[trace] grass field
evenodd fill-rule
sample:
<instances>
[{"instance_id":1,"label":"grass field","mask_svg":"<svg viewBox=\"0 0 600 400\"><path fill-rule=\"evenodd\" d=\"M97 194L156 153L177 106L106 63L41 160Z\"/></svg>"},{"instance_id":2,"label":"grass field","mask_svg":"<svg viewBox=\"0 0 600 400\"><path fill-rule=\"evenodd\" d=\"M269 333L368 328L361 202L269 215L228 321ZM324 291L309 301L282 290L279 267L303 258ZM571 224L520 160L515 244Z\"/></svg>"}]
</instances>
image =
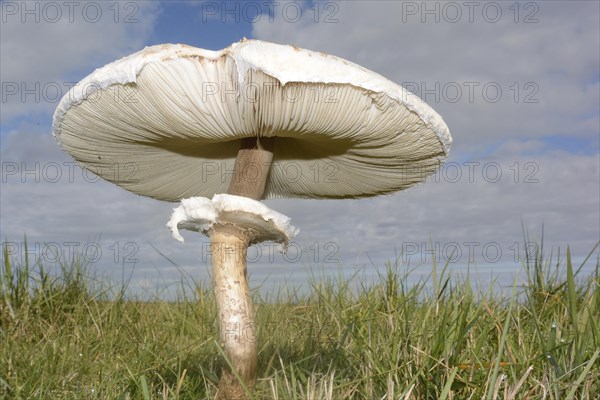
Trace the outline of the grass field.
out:
<instances>
[{"instance_id":1,"label":"grass field","mask_svg":"<svg viewBox=\"0 0 600 400\"><path fill-rule=\"evenodd\" d=\"M542 249L524 259L527 285L515 287L512 297L480 292L469 279L455 279L442 265L434 267L428 280L409 286L405 267L389 264L379 283L355 290L344 280L313 281L308 295L292 295L267 302L255 298L259 331L259 380L254 393L255 399L600 399L600 276L596 246L585 261L596 265L592 276L580 277L568 251L558 259L544 256ZM216 307L209 284L198 285L193 295L181 295L178 301L139 302L126 298L127 287L116 287L94 276L81 264L64 265L59 276L46 272L43 265L16 264L5 254L0 277L0 399L209 399L214 396L224 360L218 342Z\"/></svg>"}]
</instances>

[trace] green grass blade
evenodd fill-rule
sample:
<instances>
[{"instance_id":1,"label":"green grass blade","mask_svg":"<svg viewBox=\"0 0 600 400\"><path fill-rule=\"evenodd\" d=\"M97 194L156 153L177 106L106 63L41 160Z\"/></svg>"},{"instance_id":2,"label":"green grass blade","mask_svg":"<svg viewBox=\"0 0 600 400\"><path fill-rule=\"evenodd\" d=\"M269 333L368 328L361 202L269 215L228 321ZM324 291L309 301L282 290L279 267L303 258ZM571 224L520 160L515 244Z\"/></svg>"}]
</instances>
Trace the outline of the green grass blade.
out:
<instances>
[{"instance_id":1,"label":"green grass blade","mask_svg":"<svg viewBox=\"0 0 600 400\"><path fill-rule=\"evenodd\" d=\"M569 315L574 328L577 330L578 325L577 322L577 309L576 302L577 294L575 288L575 283L572 264L571 261L570 249L571 248L567 247L567 287L568 305Z\"/></svg>"},{"instance_id":2,"label":"green grass blade","mask_svg":"<svg viewBox=\"0 0 600 400\"><path fill-rule=\"evenodd\" d=\"M597 349L594 353L589 361L588 361L586 366L572 386L570 390L564 400L571 400L575 398L576 391L589 373L600 353L600 349Z\"/></svg>"},{"instance_id":3,"label":"green grass blade","mask_svg":"<svg viewBox=\"0 0 600 400\"><path fill-rule=\"evenodd\" d=\"M575 365L580 365L583 360L583 353L585 350L580 347L580 328L578 319L577 300L577 294L572 264L571 259L570 248L567 246L567 290L568 312L574 335L573 338L572 350L574 354Z\"/></svg>"},{"instance_id":4,"label":"green grass blade","mask_svg":"<svg viewBox=\"0 0 600 400\"><path fill-rule=\"evenodd\" d=\"M144 400L151 400L150 391L148 387L147 381L144 375L141 375L139 379L140 381L140 385L142 392L142 393Z\"/></svg>"},{"instance_id":5,"label":"green grass blade","mask_svg":"<svg viewBox=\"0 0 600 400\"><path fill-rule=\"evenodd\" d=\"M4 266L4 272L0 276L0 283L2 283L2 287L6 287L5 288L7 294L12 284L12 274L11 261L9 257L8 250L8 244L4 242L3 246Z\"/></svg>"},{"instance_id":6,"label":"green grass blade","mask_svg":"<svg viewBox=\"0 0 600 400\"><path fill-rule=\"evenodd\" d=\"M457 372L459 368L455 366L451 371L448 380L445 385L440 396L439 400L444 400L448 397Z\"/></svg>"},{"instance_id":7,"label":"green grass blade","mask_svg":"<svg viewBox=\"0 0 600 400\"><path fill-rule=\"evenodd\" d=\"M501 360L504 353L504 349L512 316L513 308L515 304L516 294L516 278L513 288L513 292L512 299L510 303L505 322L503 326L503 330L495 362L493 371L489 382L487 397L485 397L489 400L493 400L493 395L497 380L499 371L500 365Z\"/></svg>"}]
</instances>

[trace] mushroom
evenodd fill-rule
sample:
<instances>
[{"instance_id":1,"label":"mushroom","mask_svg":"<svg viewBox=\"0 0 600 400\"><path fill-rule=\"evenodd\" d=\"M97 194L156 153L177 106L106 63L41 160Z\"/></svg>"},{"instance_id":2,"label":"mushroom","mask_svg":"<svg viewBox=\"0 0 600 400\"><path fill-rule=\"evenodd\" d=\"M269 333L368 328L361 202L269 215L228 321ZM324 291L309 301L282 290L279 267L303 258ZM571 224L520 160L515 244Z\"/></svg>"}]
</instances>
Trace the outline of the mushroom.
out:
<instances>
[{"instance_id":1,"label":"mushroom","mask_svg":"<svg viewBox=\"0 0 600 400\"><path fill-rule=\"evenodd\" d=\"M223 368L218 396L229 399L242 398L255 381L257 370L256 329L246 270L246 253L249 245L269 240L286 244L297 232L287 217L268 208L259 200L273 198L360 198L396 192L423 181L438 169L447 156L452 140L446 125L438 114L416 96L378 74L338 57L285 45L245 39L218 52L182 45L169 44L152 46L96 70L77 85L61 100L54 115L53 132L60 145L80 163L103 178L137 194L167 201L180 202L168 224L175 238L182 240L178 229L188 229L203 232L211 238L212 269L219 312L221 341L230 367ZM134 165L133 173L115 174L115 166Z\"/></svg>"}]
</instances>

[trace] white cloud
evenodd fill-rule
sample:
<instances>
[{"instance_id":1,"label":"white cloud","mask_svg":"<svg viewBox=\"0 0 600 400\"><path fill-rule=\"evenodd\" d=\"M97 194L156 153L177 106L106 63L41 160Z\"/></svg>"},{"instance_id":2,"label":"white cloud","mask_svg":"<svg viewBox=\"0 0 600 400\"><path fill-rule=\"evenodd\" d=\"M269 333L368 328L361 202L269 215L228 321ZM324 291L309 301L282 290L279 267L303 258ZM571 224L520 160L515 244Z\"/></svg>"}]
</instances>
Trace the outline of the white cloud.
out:
<instances>
[{"instance_id":1,"label":"white cloud","mask_svg":"<svg viewBox=\"0 0 600 400\"><path fill-rule=\"evenodd\" d=\"M3 124L15 117L30 115L34 113L51 113L70 86L98 67L142 48L148 40L161 8L160 3L151 1L129 2L15 2L2 2L2 19L0 41L0 56L2 60L1 76L3 96L2 103Z\"/></svg>"}]
</instances>

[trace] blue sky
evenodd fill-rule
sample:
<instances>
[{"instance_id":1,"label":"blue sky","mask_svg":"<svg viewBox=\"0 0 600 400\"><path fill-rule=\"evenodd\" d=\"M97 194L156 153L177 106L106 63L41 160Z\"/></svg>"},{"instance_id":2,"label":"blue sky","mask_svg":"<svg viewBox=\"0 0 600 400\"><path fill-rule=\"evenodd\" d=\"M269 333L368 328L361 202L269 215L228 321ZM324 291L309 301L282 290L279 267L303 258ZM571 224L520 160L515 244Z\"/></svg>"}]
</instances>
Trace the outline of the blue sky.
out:
<instances>
[{"instance_id":1,"label":"blue sky","mask_svg":"<svg viewBox=\"0 0 600 400\"><path fill-rule=\"evenodd\" d=\"M522 241L521 223L537 238L543 227L548 249L569 246L582 258L600 238L599 140L600 136L600 14L598 2L476 2L472 9L463 2L362 1L284 2L77 2L71 11L60 1L54 9L41 2L2 1L0 35L0 76L2 83L0 145L2 168L0 237L11 243L15 258L23 257L23 234L38 248L29 253L48 262L47 243L54 243L63 254L73 249L101 249L102 255L90 267L119 281L121 272L134 270L133 287L163 287L178 279L182 271L197 279L207 279L206 239L187 232L185 245L174 241L164 225L175 205L138 197L108 183L82 175L51 138L52 115L60 97L56 94L101 66L155 43L183 43L216 51L244 37L294 45L333 54L365 66L414 91L444 117L455 140L446 168L425 184L395 195L357 201L276 200L267 204L290 217L302 231L296 241L302 257L283 256L269 247L258 248L264 253L250 267L253 282L280 284L286 279L302 282L309 267L348 272L359 270L368 275L403 250L412 255L402 260L426 274L431 266L429 250L443 258L447 249L458 248L463 256L452 265L459 271L473 261L486 280L494 271L510 282L518 269L515 242ZM503 256L497 260L490 252L499 248ZM155 248L179 265L177 270ZM474 249L474 261L466 256Z\"/></svg>"},{"instance_id":2,"label":"blue sky","mask_svg":"<svg viewBox=\"0 0 600 400\"><path fill-rule=\"evenodd\" d=\"M259 17L252 13L253 9L246 9L245 13L242 7L243 3L239 2L224 3L220 2L209 2L193 4L181 2L175 2L163 5L161 16L156 25L152 40L157 43L184 43L201 48L220 49L228 46L242 37L252 37L252 25L251 20ZM268 12L268 7L259 7L263 11ZM229 15L227 11L233 11Z\"/></svg>"}]
</instances>

